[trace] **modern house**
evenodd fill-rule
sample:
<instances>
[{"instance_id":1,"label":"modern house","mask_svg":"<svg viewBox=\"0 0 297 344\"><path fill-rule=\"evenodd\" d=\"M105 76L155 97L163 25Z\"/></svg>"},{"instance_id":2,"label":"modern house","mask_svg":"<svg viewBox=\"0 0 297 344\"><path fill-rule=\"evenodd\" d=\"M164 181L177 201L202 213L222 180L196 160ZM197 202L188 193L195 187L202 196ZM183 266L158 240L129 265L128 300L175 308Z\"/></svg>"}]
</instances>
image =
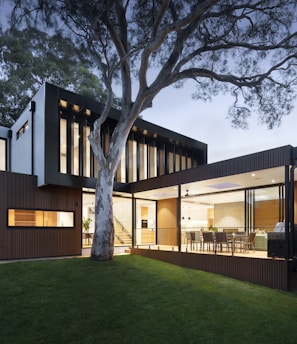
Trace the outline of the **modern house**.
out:
<instances>
[{"instance_id":1,"label":"modern house","mask_svg":"<svg viewBox=\"0 0 297 344\"><path fill-rule=\"evenodd\" d=\"M182 265L220 273L233 277L286 290L293 290L296 286L295 258L297 251L295 228L297 221L295 213L296 195L295 169L297 160L297 149L291 145L207 165L207 145L138 118L132 128L116 175L113 198L115 233L115 249L122 250L132 246L132 253L145 255ZM94 229L94 203L97 166L87 138L94 121L100 114L102 104L46 83L38 92L16 122L11 128L0 127L0 259L10 259L80 255L82 248L91 246ZM256 231L256 251L265 252L265 258L241 257L234 255L207 254L189 249L187 239L189 232L195 232L199 243L200 232L214 228L220 232L247 234ZM102 129L102 145L107 149L112 132L119 117L118 111L114 109ZM269 234L273 232L277 223L283 223L284 232L269 240ZM84 222L91 223L87 232L83 226Z\"/></svg>"}]
</instances>

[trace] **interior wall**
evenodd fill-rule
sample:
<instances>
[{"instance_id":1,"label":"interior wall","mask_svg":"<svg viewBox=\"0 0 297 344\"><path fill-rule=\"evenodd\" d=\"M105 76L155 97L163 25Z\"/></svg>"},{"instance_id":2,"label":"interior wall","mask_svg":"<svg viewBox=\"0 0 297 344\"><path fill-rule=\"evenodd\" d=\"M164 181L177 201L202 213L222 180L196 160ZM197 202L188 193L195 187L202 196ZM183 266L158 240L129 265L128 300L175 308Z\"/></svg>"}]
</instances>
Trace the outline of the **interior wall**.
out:
<instances>
[{"instance_id":1,"label":"interior wall","mask_svg":"<svg viewBox=\"0 0 297 344\"><path fill-rule=\"evenodd\" d=\"M221 230L224 228L238 228L239 231L244 230L244 202L235 202L233 203L225 203L215 204L214 207L214 222L213 227L217 227Z\"/></svg>"},{"instance_id":2,"label":"interior wall","mask_svg":"<svg viewBox=\"0 0 297 344\"><path fill-rule=\"evenodd\" d=\"M258 229L268 231L273 231L275 226L278 221L279 223L279 201L277 200L268 200L264 201L259 201L255 202L255 229Z\"/></svg>"},{"instance_id":3,"label":"interior wall","mask_svg":"<svg viewBox=\"0 0 297 344\"><path fill-rule=\"evenodd\" d=\"M174 246L178 244L177 237L177 199L167 199L158 201L157 208L157 223L158 229L157 244L162 245L174 245Z\"/></svg>"}]
</instances>

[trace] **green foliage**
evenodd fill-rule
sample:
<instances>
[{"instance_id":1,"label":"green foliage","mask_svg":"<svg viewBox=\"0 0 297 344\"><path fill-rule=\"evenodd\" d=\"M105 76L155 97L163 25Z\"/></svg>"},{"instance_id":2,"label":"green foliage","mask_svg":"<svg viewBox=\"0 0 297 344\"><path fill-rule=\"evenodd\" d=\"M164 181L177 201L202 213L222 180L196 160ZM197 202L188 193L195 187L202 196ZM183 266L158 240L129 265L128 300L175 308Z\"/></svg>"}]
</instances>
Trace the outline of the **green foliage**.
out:
<instances>
[{"instance_id":1,"label":"green foliage","mask_svg":"<svg viewBox=\"0 0 297 344\"><path fill-rule=\"evenodd\" d=\"M0 36L0 44L1 48L0 57L0 64L2 68L0 75L0 124L10 126L18 117L31 98L44 82L51 82L67 89L93 98L97 100L105 101L106 97L103 87L97 76L92 73L94 66L92 61L83 46L76 46L69 38L65 38L59 34L51 36L34 28L29 28L22 30L18 30L14 29L4 32Z\"/></svg>"},{"instance_id":2,"label":"green foliage","mask_svg":"<svg viewBox=\"0 0 297 344\"><path fill-rule=\"evenodd\" d=\"M114 260L100 264L84 258L12 263L0 265L0 301L1 337L6 344L59 343L124 343L134 344L173 343L251 343L292 344L296 342L297 330L295 325L297 313L297 300L296 295L274 290L196 270L187 269L147 258L135 256L116 256Z\"/></svg>"},{"instance_id":3,"label":"green foliage","mask_svg":"<svg viewBox=\"0 0 297 344\"><path fill-rule=\"evenodd\" d=\"M87 232L89 231L90 224L92 221L92 219L90 218L83 218L82 224L83 226L84 231Z\"/></svg>"},{"instance_id":4,"label":"green foliage","mask_svg":"<svg viewBox=\"0 0 297 344\"><path fill-rule=\"evenodd\" d=\"M295 0L261 0L257 1L245 0L198 1L186 0L123 1L119 0L110 1L62 0L58 2L30 0L14 1L14 9L12 18L16 24L43 27L47 24L52 30L59 31L62 22L66 28L65 33L72 39L88 47L89 53L93 55L104 84L110 96L115 79L120 78L122 87L123 110L129 112L132 122L146 108L152 106L153 99L161 90L170 85L181 85L184 80L191 78L197 82L197 89L193 91L194 97L200 100L207 100L220 93L227 93L234 96L234 104L230 107L229 116L233 126L245 128L252 113L257 111L260 122L271 128L280 124L282 117L291 113L296 96L296 82L297 78L296 63L297 35L296 31L297 11L297 4ZM134 77L139 82L138 97L132 98L132 81Z\"/></svg>"}]
</instances>

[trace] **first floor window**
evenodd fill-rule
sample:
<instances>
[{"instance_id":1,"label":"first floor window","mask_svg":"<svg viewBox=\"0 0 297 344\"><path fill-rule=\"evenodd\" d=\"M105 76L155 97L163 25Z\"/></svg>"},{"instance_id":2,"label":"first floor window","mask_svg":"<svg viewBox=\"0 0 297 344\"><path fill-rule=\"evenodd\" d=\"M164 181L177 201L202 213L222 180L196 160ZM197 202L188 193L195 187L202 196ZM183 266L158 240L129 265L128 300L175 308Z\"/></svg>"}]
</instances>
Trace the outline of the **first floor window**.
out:
<instances>
[{"instance_id":1,"label":"first floor window","mask_svg":"<svg viewBox=\"0 0 297 344\"><path fill-rule=\"evenodd\" d=\"M2 139L0 139L0 170L6 170L6 140Z\"/></svg>"}]
</instances>

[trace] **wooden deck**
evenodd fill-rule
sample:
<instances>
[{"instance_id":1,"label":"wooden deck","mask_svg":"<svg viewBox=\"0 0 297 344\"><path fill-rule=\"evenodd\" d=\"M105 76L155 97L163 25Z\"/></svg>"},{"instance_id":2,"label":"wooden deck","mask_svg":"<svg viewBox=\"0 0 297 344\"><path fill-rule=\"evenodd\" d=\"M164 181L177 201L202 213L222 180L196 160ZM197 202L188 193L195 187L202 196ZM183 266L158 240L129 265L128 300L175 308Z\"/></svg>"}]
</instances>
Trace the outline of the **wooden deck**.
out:
<instances>
[{"instance_id":1,"label":"wooden deck","mask_svg":"<svg viewBox=\"0 0 297 344\"><path fill-rule=\"evenodd\" d=\"M294 268L292 261L280 258L273 258L267 257L267 252L263 251L235 252L233 256L231 252L217 252L217 255L211 251L187 250L186 247L182 247L182 251L178 251L178 248L174 246L162 246L152 245L149 247L135 247L131 249L131 253L163 261L184 267L196 269L208 272L215 273L240 280L272 288L288 291L297 291L297 273Z\"/></svg>"}]
</instances>

